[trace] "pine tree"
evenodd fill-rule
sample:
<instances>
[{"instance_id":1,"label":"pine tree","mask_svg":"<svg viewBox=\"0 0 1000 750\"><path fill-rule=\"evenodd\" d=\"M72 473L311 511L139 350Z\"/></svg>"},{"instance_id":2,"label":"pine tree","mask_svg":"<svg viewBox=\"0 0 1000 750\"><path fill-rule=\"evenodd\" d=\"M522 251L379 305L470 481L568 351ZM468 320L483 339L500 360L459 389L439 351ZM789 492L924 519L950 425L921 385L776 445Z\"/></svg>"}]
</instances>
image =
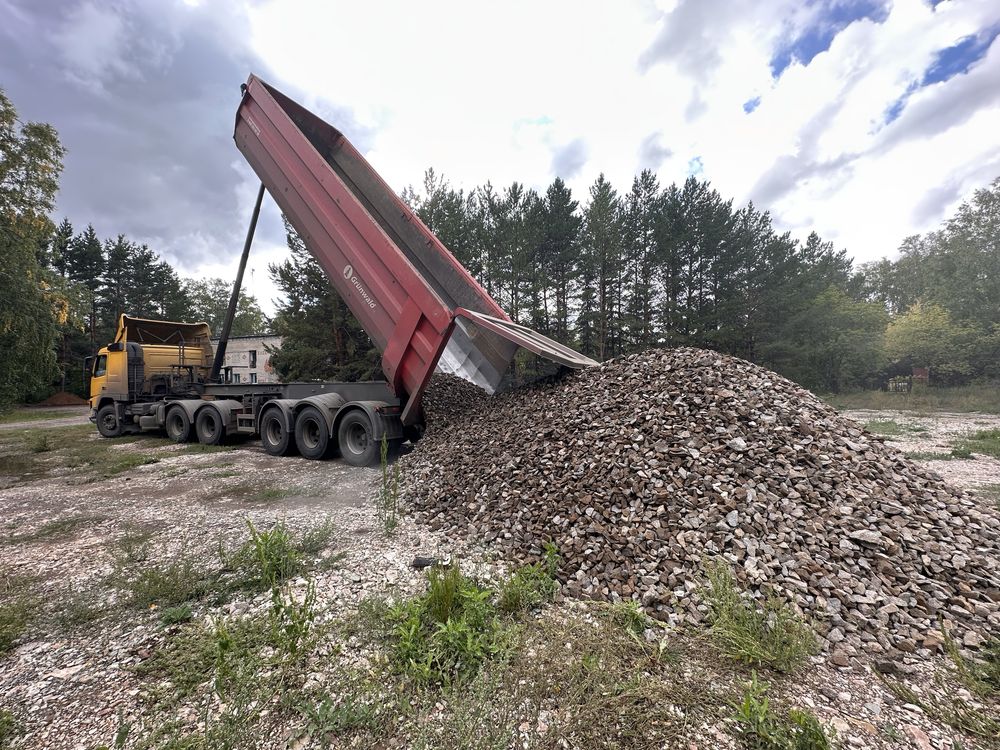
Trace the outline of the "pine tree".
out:
<instances>
[{"instance_id":1,"label":"pine tree","mask_svg":"<svg viewBox=\"0 0 1000 750\"><path fill-rule=\"evenodd\" d=\"M620 346L621 288L622 281L621 260L621 227L620 202L617 193L602 173L590 190L590 200L584 212L583 246L581 256L581 264L583 268L580 314L578 324L580 341L585 353L603 360L619 353Z\"/></svg>"}]
</instances>

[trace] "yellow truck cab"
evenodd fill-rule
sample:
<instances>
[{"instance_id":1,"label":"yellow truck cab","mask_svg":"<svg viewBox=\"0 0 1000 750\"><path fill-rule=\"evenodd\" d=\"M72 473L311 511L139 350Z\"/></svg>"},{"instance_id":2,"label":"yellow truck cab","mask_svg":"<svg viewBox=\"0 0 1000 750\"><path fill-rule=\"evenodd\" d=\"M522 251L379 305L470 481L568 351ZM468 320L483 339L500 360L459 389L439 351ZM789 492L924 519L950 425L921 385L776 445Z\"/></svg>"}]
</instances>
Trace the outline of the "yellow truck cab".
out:
<instances>
[{"instance_id":1,"label":"yellow truck cab","mask_svg":"<svg viewBox=\"0 0 1000 750\"><path fill-rule=\"evenodd\" d=\"M133 318L122 314L114 341L98 351L90 370L90 418L104 437L112 437L140 429L139 418L150 410L141 408L143 404L153 405L167 397L200 397L211 368L213 355L209 327L206 323L184 323Z\"/></svg>"}]
</instances>

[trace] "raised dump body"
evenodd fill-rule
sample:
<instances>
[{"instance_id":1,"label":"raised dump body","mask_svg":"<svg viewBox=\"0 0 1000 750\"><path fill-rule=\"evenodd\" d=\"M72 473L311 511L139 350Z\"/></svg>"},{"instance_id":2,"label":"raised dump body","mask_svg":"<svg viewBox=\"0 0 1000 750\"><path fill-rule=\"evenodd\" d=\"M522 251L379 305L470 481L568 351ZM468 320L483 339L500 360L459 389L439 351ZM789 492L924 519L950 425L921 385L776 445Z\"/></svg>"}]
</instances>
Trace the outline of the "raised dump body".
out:
<instances>
[{"instance_id":1,"label":"raised dump body","mask_svg":"<svg viewBox=\"0 0 1000 750\"><path fill-rule=\"evenodd\" d=\"M590 366L598 363L526 327L516 325L413 212L397 196L339 131L252 74L247 82L234 126L236 144L358 320L383 353L382 368L392 392L405 404L401 418L404 425L420 421L420 398L436 367L463 377L492 393L498 385L519 346L570 367Z\"/></svg>"}]
</instances>

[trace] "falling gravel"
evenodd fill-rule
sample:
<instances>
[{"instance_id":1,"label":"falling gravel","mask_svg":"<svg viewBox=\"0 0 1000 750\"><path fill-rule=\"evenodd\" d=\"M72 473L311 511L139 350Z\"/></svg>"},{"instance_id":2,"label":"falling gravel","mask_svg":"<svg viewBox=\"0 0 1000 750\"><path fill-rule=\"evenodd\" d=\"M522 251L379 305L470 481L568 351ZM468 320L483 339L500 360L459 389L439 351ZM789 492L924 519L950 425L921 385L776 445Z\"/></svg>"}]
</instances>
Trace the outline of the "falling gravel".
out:
<instances>
[{"instance_id":1,"label":"falling gravel","mask_svg":"<svg viewBox=\"0 0 1000 750\"><path fill-rule=\"evenodd\" d=\"M742 583L756 596L779 595L811 619L837 662L859 654L939 648L941 621L971 649L1000 627L1000 519L995 511L951 487L793 383L756 365L712 352L688 348L649 351L488 400L451 378L436 378L426 403L430 429L415 451L402 459L405 497L419 519L451 535L489 541L519 562L537 559L546 541L556 544L563 558L561 573L567 592L580 597L637 600L653 615L672 621L699 622L705 610L696 593L706 557L728 559Z\"/></svg>"}]
</instances>

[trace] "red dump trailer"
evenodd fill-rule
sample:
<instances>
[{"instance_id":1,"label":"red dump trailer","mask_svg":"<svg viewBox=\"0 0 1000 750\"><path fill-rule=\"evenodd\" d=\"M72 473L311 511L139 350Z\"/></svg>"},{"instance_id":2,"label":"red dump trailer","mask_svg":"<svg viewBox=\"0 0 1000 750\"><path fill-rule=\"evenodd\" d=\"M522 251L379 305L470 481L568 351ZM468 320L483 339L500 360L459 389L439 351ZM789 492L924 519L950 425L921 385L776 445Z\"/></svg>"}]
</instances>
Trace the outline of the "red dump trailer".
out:
<instances>
[{"instance_id":1,"label":"red dump trailer","mask_svg":"<svg viewBox=\"0 0 1000 750\"><path fill-rule=\"evenodd\" d=\"M236 119L235 138L238 147L368 334L382 351L382 368L392 392L405 401L401 418L405 425L419 421L421 395L436 367L462 377L493 393L519 346L567 366L582 367L597 363L526 327L515 324L409 207L394 193L342 133L252 74L247 82Z\"/></svg>"},{"instance_id":2,"label":"red dump trailer","mask_svg":"<svg viewBox=\"0 0 1000 750\"><path fill-rule=\"evenodd\" d=\"M165 429L173 439L217 443L229 434L259 434L266 451L278 456L297 450L308 458L320 458L337 449L349 463L369 464L378 459L377 446L383 438L394 446L406 438L417 439L423 428L422 395L436 369L462 377L493 393L520 346L567 367L581 368L598 363L530 329L514 323L439 240L392 191L342 133L252 74L245 85L235 124L234 141L262 182L220 346L213 360L205 325L140 320L123 316L115 342L100 351L92 367L91 396L92 416L103 436L147 429ZM260 202L266 188L380 351L385 382L243 384L218 376ZM176 349L180 358L197 348L199 361L166 362L164 351Z\"/></svg>"}]
</instances>

